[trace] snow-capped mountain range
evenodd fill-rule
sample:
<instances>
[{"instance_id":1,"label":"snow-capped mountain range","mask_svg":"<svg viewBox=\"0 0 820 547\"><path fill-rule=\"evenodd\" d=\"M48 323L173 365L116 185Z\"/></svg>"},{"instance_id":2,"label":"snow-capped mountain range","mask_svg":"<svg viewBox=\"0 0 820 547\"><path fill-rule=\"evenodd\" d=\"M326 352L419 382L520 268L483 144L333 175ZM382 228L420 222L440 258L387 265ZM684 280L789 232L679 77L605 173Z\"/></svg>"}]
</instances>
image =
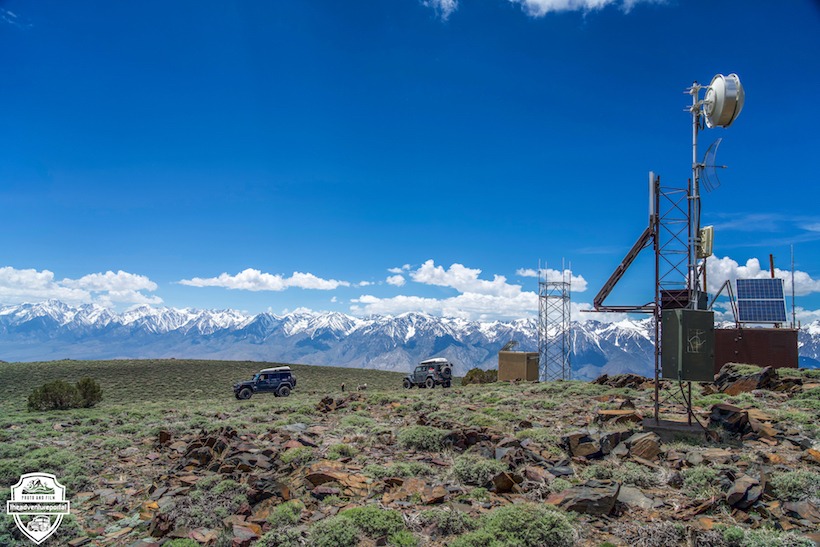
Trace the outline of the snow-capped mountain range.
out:
<instances>
[{"instance_id":1,"label":"snow-capped mountain range","mask_svg":"<svg viewBox=\"0 0 820 547\"><path fill-rule=\"evenodd\" d=\"M141 307L120 313L92 304L74 307L55 300L45 302L0 307L0 359L7 361L30 361L65 359L162 358L190 358L269 361L407 371L420 360L435 356L448 357L455 365L458 376L473 367L496 368L498 350L511 340L519 342L518 350L537 350L536 318L505 322L480 322L410 313L394 316L353 317L341 313L298 310L281 316L267 313L250 316L234 310L205 310ZM592 379L603 373L631 372L651 376L653 359L653 329L651 318L607 323L592 320L572 323L573 354L572 358L573 378ZM803 365L816 366L820 357L820 321L802 327L800 334L800 354Z\"/></svg>"}]
</instances>

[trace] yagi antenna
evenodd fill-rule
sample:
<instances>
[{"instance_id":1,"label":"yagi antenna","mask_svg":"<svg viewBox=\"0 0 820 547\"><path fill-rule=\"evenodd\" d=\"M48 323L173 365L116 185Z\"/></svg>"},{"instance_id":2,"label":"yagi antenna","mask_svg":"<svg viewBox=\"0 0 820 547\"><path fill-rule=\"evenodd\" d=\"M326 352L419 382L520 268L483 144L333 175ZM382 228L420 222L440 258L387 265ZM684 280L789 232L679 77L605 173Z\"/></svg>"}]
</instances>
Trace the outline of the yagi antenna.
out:
<instances>
[{"instance_id":1,"label":"yagi antenna","mask_svg":"<svg viewBox=\"0 0 820 547\"><path fill-rule=\"evenodd\" d=\"M702 174L702 181L706 189L710 192L720 186L720 180L716 169L726 169L727 165L720 165L716 164L716 157L718 149L722 141L722 137L717 139L710 145L705 154L701 164Z\"/></svg>"}]
</instances>

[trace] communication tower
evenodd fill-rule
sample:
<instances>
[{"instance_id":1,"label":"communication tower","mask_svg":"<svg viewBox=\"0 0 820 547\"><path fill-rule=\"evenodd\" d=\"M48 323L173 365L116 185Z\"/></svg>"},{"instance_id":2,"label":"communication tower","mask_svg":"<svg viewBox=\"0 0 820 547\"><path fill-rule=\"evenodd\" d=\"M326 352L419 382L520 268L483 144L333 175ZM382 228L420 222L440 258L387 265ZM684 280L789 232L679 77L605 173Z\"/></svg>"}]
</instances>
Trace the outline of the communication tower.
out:
<instances>
[{"instance_id":1,"label":"communication tower","mask_svg":"<svg viewBox=\"0 0 820 547\"><path fill-rule=\"evenodd\" d=\"M571 350L572 346L571 331L571 300L570 296L571 284L571 269L562 269L559 278L549 276L546 269L542 271L539 266L538 280L539 289L538 349L539 353L539 380L543 381L564 380L571 380Z\"/></svg>"}]
</instances>

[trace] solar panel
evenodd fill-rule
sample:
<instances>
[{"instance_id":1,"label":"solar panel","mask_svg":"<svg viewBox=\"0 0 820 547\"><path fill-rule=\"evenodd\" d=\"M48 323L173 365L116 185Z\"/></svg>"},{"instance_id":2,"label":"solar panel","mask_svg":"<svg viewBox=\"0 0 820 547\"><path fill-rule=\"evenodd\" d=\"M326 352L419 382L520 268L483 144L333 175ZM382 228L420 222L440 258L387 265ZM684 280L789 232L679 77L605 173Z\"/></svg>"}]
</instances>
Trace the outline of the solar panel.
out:
<instances>
[{"instance_id":1,"label":"solar panel","mask_svg":"<svg viewBox=\"0 0 820 547\"><path fill-rule=\"evenodd\" d=\"M784 300L783 284L783 280L778 278L766 278L762 279L737 279L737 291L739 300L746 300L775 299Z\"/></svg>"},{"instance_id":2,"label":"solar panel","mask_svg":"<svg viewBox=\"0 0 820 547\"><path fill-rule=\"evenodd\" d=\"M763 300L759 301L749 300L738 300L738 310L740 322L761 323L786 323L786 318L784 302L775 300Z\"/></svg>"},{"instance_id":3,"label":"solar panel","mask_svg":"<svg viewBox=\"0 0 820 547\"><path fill-rule=\"evenodd\" d=\"M738 279L737 284L739 321L753 323L786 323L785 305L782 279L774 278L766 278L764 279Z\"/></svg>"}]
</instances>

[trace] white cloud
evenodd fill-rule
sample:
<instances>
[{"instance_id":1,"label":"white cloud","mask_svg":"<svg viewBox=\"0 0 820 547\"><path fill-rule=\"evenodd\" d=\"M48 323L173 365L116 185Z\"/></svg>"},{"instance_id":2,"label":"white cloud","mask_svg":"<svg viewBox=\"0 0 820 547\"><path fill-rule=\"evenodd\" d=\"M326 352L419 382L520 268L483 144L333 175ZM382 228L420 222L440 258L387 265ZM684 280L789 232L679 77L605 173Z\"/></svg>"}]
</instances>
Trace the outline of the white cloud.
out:
<instances>
[{"instance_id":1,"label":"white cloud","mask_svg":"<svg viewBox=\"0 0 820 547\"><path fill-rule=\"evenodd\" d=\"M554 12L580 11L587 12L601 9L610 5L621 5L621 9L625 12L629 12L634 6L642 1L651 2L657 2L660 0L509 0L511 3L520 4L525 12L532 17L542 17L549 13Z\"/></svg>"},{"instance_id":2,"label":"white cloud","mask_svg":"<svg viewBox=\"0 0 820 547\"><path fill-rule=\"evenodd\" d=\"M409 264L404 264L403 266L399 267L389 268L387 271L390 273L396 274L400 274L409 271L411 267Z\"/></svg>"},{"instance_id":3,"label":"white cloud","mask_svg":"<svg viewBox=\"0 0 820 547\"><path fill-rule=\"evenodd\" d=\"M322 279L310 273L294 272L290 277L286 278L281 275L264 273L256 269L249 268L235 275L224 273L212 278L203 278L195 277L191 279L178 281L183 285L198 287L220 287L230 289L256 291L283 291L289 288L296 288L322 290L333 290L341 286L347 287L351 286L349 282L330 279Z\"/></svg>"},{"instance_id":4,"label":"white cloud","mask_svg":"<svg viewBox=\"0 0 820 547\"><path fill-rule=\"evenodd\" d=\"M462 294L449 298L441 299L402 295L390 298L380 298L370 295L364 295L352 301L351 311L356 314L396 315L413 311L448 317L455 317L473 320L503 320L516 319L537 314L538 305L537 294L530 292L522 292L514 298L501 297L492 295L471 293Z\"/></svg>"},{"instance_id":5,"label":"white cloud","mask_svg":"<svg viewBox=\"0 0 820 547\"><path fill-rule=\"evenodd\" d=\"M421 0L423 6L433 8L436 13L442 20L446 21L449 17L458 7L458 0Z\"/></svg>"},{"instance_id":6,"label":"white cloud","mask_svg":"<svg viewBox=\"0 0 820 547\"><path fill-rule=\"evenodd\" d=\"M547 268L548 269L541 269L542 276L545 276L547 281L558 282L564 281L565 275L569 277L571 285L571 292L583 292L587 290L588 286L587 282L581 275L572 275L571 270L567 269L562 273L561 271ZM519 268L515 273L520 277L524 277L533 278L538 277L538 271L530 268Z\"/></svg>"},{"instance_id":7,"label":"white cloud","mask_svg":"<svg viewBox=\"0 0 820 547\"><path fill-rule=\"evenodd\" d=\"M446 271L442 266L436 266L431 258L415 271L409 273L413 281L425 284L452 288L460 292L514 298L521 293L521 286L508 284L505 276L495 275L492 281L479 279L482 270L469 268L457 263L452 264Z\"/></svg>"},{"instance_id":8,"label":"white cloud","mask_svg":"<svg viewBox=\"0 0 820 547\"><path fill-rule=\"evenodd\" d=\"M717 292L726 280L736 281L736 279L759 279L771 277L770 270L761 268L760 261L756 258L748 259L744 266L740 266L739 263L729 257L718 258L711 258L707 260L707 290L712 293ZM808 273L796 270L794 276L795 295L802 296L820 291L820 280L813 279ZM792 276L791 271L775 268L775 277L784 279L784 289L787 295L791 295Z\"/></svg>"},{"instance_id":9,"label":"white cloud","mask_svg":"<svg viewBox=\"0 0 820 547\"><path fill-rule=\"evenodd\" d=\"M403 275L396 274L396 275L389 276L386 278L386 282L391 285L398 287L405 285L406 281Z\"/></svg>"},{"instance_id":10,"label":"white cloud","mask_svg":"<svg viewBox=\"0 0 820 547\"><path fill-rule=\"evenodd\" d=\"M158 285L145 276L128 273L123 271L88 274L78 279L55 280L54 273L48 270L24 269L20 270L10 267L1 267L0 272L0 301L8 304L55 299L74 304L89 303L93 302L110 308L114 303L137 304L162 304L162 299L155 295L147 295L140 291L155 291Z\"/></svg>"},{"instance_id":11,"label":"white cloud","mask_svg":"<svg viewBox=\"0 0 820 547\"><path fill-rule=\"evenodd\" d=\"M67 279L62 282L65 286L93 291L137 291L144 290L153 291L157 289L157 284L153 282L146 276L133 274L120 270L116 273L109 271L101 273L88 274L76 280L71 280Z\"/></svg>"},{"instance_id":12,"label":"white cloud","mask_svg":"<svg viewBox=\"0 0 820 547\"><path fill-rule=\"evenodd\" d=\"M357 282L357 286L362 287L370 286L374 284L373 282L369 281L362 281L358 283Z\"/></svg>"}]
</instances>

